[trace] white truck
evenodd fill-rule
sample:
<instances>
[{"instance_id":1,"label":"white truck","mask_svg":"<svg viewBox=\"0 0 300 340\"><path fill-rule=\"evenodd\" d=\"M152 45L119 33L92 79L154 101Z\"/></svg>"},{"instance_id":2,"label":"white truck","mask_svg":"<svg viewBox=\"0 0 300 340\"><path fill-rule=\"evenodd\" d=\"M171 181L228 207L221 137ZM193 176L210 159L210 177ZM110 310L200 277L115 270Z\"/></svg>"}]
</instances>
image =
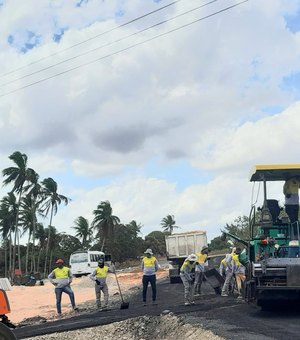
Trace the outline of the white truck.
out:
<instances>
[{"instance_id":1,"label":"white truck","mask_svg":"<svg viewBox=\"0 0 300 340\"><path fill-rule=\"evenodd\" d=\"M167 258L169 262L169 273L170 283L176 283L181 282L180 275L180 268L184 261L188 255L193 253L200 252L203 246L207 246L207 240L206 231L192 231L190 232L178 233L170 235L165 237L167 254Z\"/></svg>"}]
</instances>

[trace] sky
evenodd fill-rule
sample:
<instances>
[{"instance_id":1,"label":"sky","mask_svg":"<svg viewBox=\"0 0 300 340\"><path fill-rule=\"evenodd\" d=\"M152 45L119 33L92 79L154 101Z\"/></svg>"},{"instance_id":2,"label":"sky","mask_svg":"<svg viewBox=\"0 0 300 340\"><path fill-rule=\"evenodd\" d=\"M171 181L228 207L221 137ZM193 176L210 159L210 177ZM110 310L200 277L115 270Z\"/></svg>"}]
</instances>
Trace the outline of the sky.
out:
<instances>
[{"instance_id":1,"label":"sky","mask_svg":"<svg viewBox=\"0 0 300 340\"><path fill-rule=\"evenodd\" d=\"M231 223L239 216L248 215L253 201L262 202L261 190L248 181L250 170L256 164L300 163L299 133L300 129L300 0L251 0L238 4L241 0L202 1L198 0L36 0L18 1L0 0L0 159L1 169L14 165L7 157L17 150L28 155L28 165L39 173L41 179L52 177L58 184L60 193L73 199L67 207L60 206L53 222L58 231L74 234L74 220L80 215L93 222L93 211L101 201L110 201L114 213L124 224L134 220L142 225L142 237L154 230L162 230L160 224L163 217L173 215L180 232L192 230L207 230L208 240L218 236L226 223ZM269 193L283 204L282 183L273 183ZM0 189L1 198L11 189L8 185Z\"/></svg>"}]
</instances>

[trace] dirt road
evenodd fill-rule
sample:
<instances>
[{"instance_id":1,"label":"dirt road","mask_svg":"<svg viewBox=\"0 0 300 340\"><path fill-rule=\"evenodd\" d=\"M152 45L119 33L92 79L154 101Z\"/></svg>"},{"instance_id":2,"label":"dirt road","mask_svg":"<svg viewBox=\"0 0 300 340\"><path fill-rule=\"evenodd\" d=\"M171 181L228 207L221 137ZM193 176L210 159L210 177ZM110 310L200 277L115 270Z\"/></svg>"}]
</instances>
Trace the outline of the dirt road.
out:
<instances>
[{"instance_id":1,"label":"dirt road","mask_svg":"<svg viewBox=\"0 0 300 340\"><path fill-rule=\"evenodd\" d=\"M114 322L145 315L150 315L155 316L160 315L163 311L168 310L181 317L185 324L198 324L225 339L261 340L280 339L298 339L300 332L300 325L299 321L300 312L296 310L275 310L267 312L263 312L259 309L246 303L240 302L233 298L225 298L220 296L216 296L209 286L205 285L204 290L205 294L198 299L195 306L183 306L183 288L182 284L178 284L170 285L167 279L163 279L158 285L158 298L159 304L155 306L150 305L146 307L142 305L141 300L140 291L130 299L130 308L127 310L119 310L117 304L113 310L103 312L83 313L74 317L63 320L48 322L42 325L32 326L16 329L15 333L19 339L23 339L27 337L50 333L59 332L63 330L71 330L108 324Z\"/></svg>"}]
</instances>

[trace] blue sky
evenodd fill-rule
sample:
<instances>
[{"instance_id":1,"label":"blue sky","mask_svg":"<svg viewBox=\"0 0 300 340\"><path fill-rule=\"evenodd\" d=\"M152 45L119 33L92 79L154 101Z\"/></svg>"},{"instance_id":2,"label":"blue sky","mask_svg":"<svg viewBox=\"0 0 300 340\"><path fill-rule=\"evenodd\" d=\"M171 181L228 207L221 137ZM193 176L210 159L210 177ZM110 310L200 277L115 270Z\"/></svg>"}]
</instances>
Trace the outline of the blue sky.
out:
<instances>
[{"instance_id":1,"label":"blue sky","mask_svg":"<svg viewBox=\"0 0 300 340\"><path fill-rule=\"evenodd\" d=\"M177 3L129 25L100 34L168 4L168 0L99 0L79 1L56 0L48 3L37 0L28 0L25 5L0 0L0 61L2 68L0 79L0 91L0 134L2 149L0 156L4 167L10 165L8 156L17 149L28 155L29 163L43 178L52 177L58 182L60 190L72 199L71 205L59 211L54 222L59 231L73 232L71 226L79 215L92 219L92 212L102 200L110 200L114 212L125 224L133 219L143 225L143 235L160 228L160 220L168 214L174 215L177 223L184 230L207 229L209 239L217 236L225 223L231 223L237 216L249 214L252 187L248 181L248 172L255 163L299 163L300 151L290 145L297 145L297 138L298 124L300 72L300 2L296 0L273 0L249 1L226 12L84 67L83 64L164 33L237 3L236 0L217 1L139 35L134 35L138 30L189 11L202 3L198 0L182 0ZM52 68L47 67L131 34L132 37ZM277 187L272 194L281 198L281 191ZM60 76L54 76L70 68L75 69ZM39 70L43 71L22 79L26 75ZM2 194L6 194L7 188L2 188Z\"/></svg>"}]
</instances>

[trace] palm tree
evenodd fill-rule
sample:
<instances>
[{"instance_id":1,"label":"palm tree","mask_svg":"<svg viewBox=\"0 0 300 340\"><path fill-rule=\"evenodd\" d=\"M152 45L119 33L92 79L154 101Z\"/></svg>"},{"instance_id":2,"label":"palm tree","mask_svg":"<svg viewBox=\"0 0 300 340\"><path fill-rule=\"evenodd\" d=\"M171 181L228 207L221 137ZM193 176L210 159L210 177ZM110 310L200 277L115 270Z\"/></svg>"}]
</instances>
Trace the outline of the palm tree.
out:
<instances>
[{"instance_id":1,"label":"palm tree","mask_svg":"<svg viewBox=\"0 0 300 340\"><path fill-rule=\"evenodd\" d=\"M131 232L135 238L136 237L137 237L140 232L141 234L141 229L143 225L141 223L137 224L138 223L134 220L131 221L131 222L126 225L126 227L128 227Z\"/></svg>"},{"instance_id":2,"label":"palm tree","mask_svg":"<svg viewBox=\"0 0 300 340\"><path fill-rule=\"evenodd\" d=\"M119 217L112 215L112 209L111 205L109 201L101 201L101 202L97 207L97 209L93 211L94 216L95 215L94 219L92 223L92 226L97 229L98 233L98 236L100 236L100 232L102 233L103 237L101 249L102 252L104 247L105 241L106 239L113 235L115 226L120 223L120 221Z\"/></svg>"},{"instance_id":3,"label":"palm tree","mask_svg":"<svg viewBox=\"0 0 300 340\"><path fill-rule=\"evenodd\" d=\"M177 222L174 219L174 215L167 215L167 216L163 218L160 224L164 230L166 232L170 232L171 235L174 229L175 228L180 228L174 224Z\"/></svg>"},{"instance_id":4,"label":"palm tree","mask_svg":"<svg viewBox=\"0 0 300 340\"><path fill-rule=\"evenodd\" d=\"M36 237L33 234L34 226L36 225L37 221L36 212L36 208L35 203L32 196L28 195L24 197L23 198L21 202L20 219L20 226L24 227L23 228L23 230L22 237L27 231L28 233L28 238L26 254L25 267L25 271L27 274L28 270L29 254L30 242L31 238ZM33 269L33 263L31 263L31 272Z\"/></svg>"},{"instance_id":5,"label":"palm tree","mask_svg":"<svg viewBox=\"0 0 300 340\"><path fill-rule=\"evenodd\" d=\"M42 223L37 223L36 228L36 238L38 241L39 250L37 260L37 271L40 271L40 261L42 250L45 249L47 237L46 235L46 231Z\"/></svg>"},{"instance_id":6,"label":"palm tree","mask_svg":"<svg viewBox=\"0 0 300 340\"><path fill-rule=\"evenodd\" d=\"M50 219L48 231L48 235L46 249L46 254L44 272L44 277L46 276L47 266L47 260L50 243L51 235L51 229L53 216L57 214L58 206L63 202L66 206L70 202L70 198L58 193L57 190L58 189L57 184L52 178L47 178L42 181L42 192L43 202L41 207L41 211L47 216L50 211Z\"/></svg>"},{"instance_id":7,"label":"palm tree","mask_svg":"<svg viewBox=\"0 0 300 340\"><path fill-rule=\"evenodd\" d=\"M18 223L21 198L22 198L23 190L25 182L30 182L32 175L34 171L33 169L27 167L27 155L22 153L18 151L16 151L8 158L15 163L16 167L9 167L3 170L2 173L5 178L3 182L4 185L13 184L12 192L16 192L18 195L17 211L15 223L15 232L13 253L12 266L12 277L14 277L15 268L16 246L17 241L18 237ZM20 257L19 258L19 268L21 271ZM20 253L20 248L18 252L20 256Z\"/></svg>"},{"instance_id":8,"label":"palm tree","mask_svg":"<svg viewBox=\"0 0 300 340\"><path fill-rule=\"evenodd\" d=\"M6 195L8 196L3 197L0 203L0 230L4 242L5 250L5 277L8 273L11 277L12 269L12 233L14 232L17 209L16 196L11 192ZM9 250L9 265L7 271L7 246Z\"/></svg>"},{"instance_id":9,"label":"palm tree","mask_svg":"<svg viewBox=\"0 0 300 340\"><path fill-rule=\"evenodd\" d=\"M32 225L32 246L31 263L31 267L30 271L36 271L35 246L36 235L35 237L36 230L37 218L37 213L41 214L40 209L39 211L39 206L42 201L42 198L41 185L39 182L39 175L34 171L33 171L31 179L31 183L26 187L24 189L27 193L27 197L30 197L30 210L32 211L31 215L32 219L31 223Z\"/></svg>"},{"instance_id":10,"label":"palm tree","mask_svg":"<svg viewBox=\"0 0 300 340\"><path fill-rule=\"evenodd\" d=\"M82 241L81 241L83 249L85 249L88 245L89 244L93 234L93 230L92 227L89 226L89 221L85 218L83 216L79 216L74 222L75 223L75 227L73 227L76 231L75 237L82 238Z\"/></svg>"}]
</instances>

